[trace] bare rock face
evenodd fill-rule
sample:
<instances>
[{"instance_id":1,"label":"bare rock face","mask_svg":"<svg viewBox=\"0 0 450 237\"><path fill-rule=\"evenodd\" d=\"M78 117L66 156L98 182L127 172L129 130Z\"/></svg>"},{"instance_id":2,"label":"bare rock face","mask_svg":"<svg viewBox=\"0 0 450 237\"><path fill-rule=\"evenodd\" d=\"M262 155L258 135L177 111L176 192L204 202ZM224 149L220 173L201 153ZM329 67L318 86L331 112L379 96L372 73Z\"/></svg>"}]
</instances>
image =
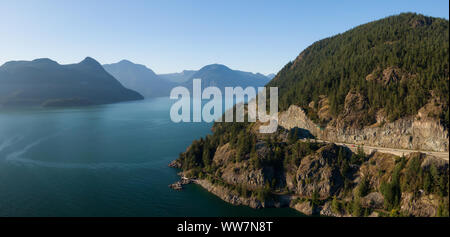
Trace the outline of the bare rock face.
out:
<instances>
[{"instance_id":1,"label":"bare rock face","mask_svg":"<svg viewBox=\"0 0 450 237\"><path fill-rule=\"evenodd\" d=\"M361 128L356 128L345 126L333 126L333 121L325 128L321 128L308 118L304 111L296 105L292 105L287 111L280 113L279 118L279 125L287 129L291 129L296 127L306 129L314 136L319 139L336 142L340 142L358 144L379 147L422 150L428 151L449 152L449 147L448 130L436 119L425 115L419 112L419 116L411 116L400 119L393 122L380 124L377 126L369 126ZM356 106L360 107L364 104L361 100L351 96L348 101L353 101Z\"/></svg>"},{"instance_id":2,"label":"bare rock face","mask_svg":"<svg viewBox=\"0 0 450 237\"><path fill-rule=\"evenodd\" d=\"M367 113L367 109L368 105L367 98L362 94L358 92L354 91L350 91L347 95L345 99L343 112L340 114L336 120L335 126L339 128L343 128L344 129L348 127L359 129L363 126Z\"/></svg>"},{"instance_id":3,"label":"bare rock face","mask_svg":"<svg viewBox=\"0 0 450 237\"><path fill-rule=\"evenodd\" d=\"M178 160L175 160L170 163L169 164L168 166L172 168L176 168L180 169L182 166L181 162L177 159Z\"/></svg>"},{"instance_id":4,"label":"bare rock face","mask_svg":"<svg viewBox=\"0 0 450 237\"><path fill-rule=\"evenodd\" d=\"M413 195L410 193L403 193L402 196L401 206L401 210L413 216L420 217L432 217L436 216L436 208L439 204L439 202L437 198L432 195L423 195L419 198L413 198Z\"/></svg>"},{"instance_id":5,"label":"bare rock face","mask_svg":"<svg viewBox=\"0 0 450 237\"><path fill-rule=\"evenodd\" d=\"M261 203L260 201L255 198L250 197L248 198L243 197L233 191L226 188L222 186L216 185L214 185L210 182L206 180L196 180L195 183L201 186L207 190L220 198L225 201L233 205L245 205L254 208L258 208L269 207L265 203Z\"/></svg>"},{"instance_id":6,"label":"bare rock face","mask_svg":"<svg viewBox=\"0 0 450 237\"><path fill-rule=\"evenodd\" d=\"M320 127L313 122L313 121L308 118L303 109L295 105L291 105L288 110L279 114L279 122L278 120L279 125L289 130L296 127L305 129L310 131L314 136L318 135L320 131Z\"/></svg>"},{"instance_id":7,"label":"bare rock face","mask_svg":"<svg viewBox=\"0 0 450 237\"><path fill-rule=\"evenodd\" d=\"M413 20L412 19L410 23L411 27L415 28L420 27L431 25L433 21L433 19L428 17L423 17L425 18Z\"/></svg>"},{"instance_id":8,"label":"bare rock face","mask_svg":"<svg viewBox=\"0 0 450 237\"><path fill-rule=\"evenodd\" d=\"M323 95L319 97L320 99L318 105L318 110L317 114L321 121L328 122L332 120L332 116L331 114L329 102L328 98L324 95Z\"/></svg>"},{"instance_id":9,"label":"bare rock face","mask_svg":"<svg viewBox=\"0 0 450 237\"><path fill-rule=\"evenodd\" d=\"M226 144L219 147L216 152L213 158L214 164L220 167L217 175L219 175L221 179L230 184L237 185L244 185L248 187L253 189L260 188L264 187L266 180L271 180L274 172L272 167L257 168L251 165L249 161L245 160L237 163L233 161L236 154L235 150L231 149L230 144ZM259 151L266 149L265 147L260 147Z\"/></svg>"},{"instance_id":10,"label":"bare rock face","mask_svg":"<svg viewBox=\"0 0 450 237\"><path fill-rule=\"evenodd\" d=\"M217 149L213 158L213 162L215 165L222 166L230 162L230 161L235 155L235 151L231 149L230 145L228 143L222 146Z\"/></svg>"},{"instance_id":11,"label":"bare rock face","mask_svg":"<svg viewBox=\"0 0 450 237\"><path fill-rule=\"evenodd\" d=\"M181 180L178 181L174 183L169 185L169 188L171 188L175 190L182 190L184 185L185 185L189 184L193 182L193 180L188 178L182 177Z\"/></svg>"},{"instance_id":12,"label":"bare rock face","mask_svg":"<svg viewBox=\"0 0 450 237\"><path fill-rule=\"evenodd\" d=\"M275 208L284 207L288 206L292 199L288 196L281 196L278 201L271 200L267 200L262 202L255 197L252 196L248 197L244 197L235 191L227 188L221 185L213 184L207 180L201 179L197 179L192 182L194 182L220 198L225 201L233 205L243 205L248 206L255 209L264 208Z\"/></svg>"},{"instance_id":13,"label":"bare rock face","mask_svg":"<svg viewBox=\"0 0 450 237\"><path fill-rule=\"evenodd\" d=\"M448 171L449 167L449 161L447 160L440 159L436 157L432 156L426 156L421 164L421 168L423 169L427 169L431 166L433 165L433 166L437 167L438 171L440 172L444 172Z\"/></svg>"},{"instance_id":14,"label":"bare rock face","mask_svg":"<svg viewBox=\"0 0 450 237\"><path fill-rule=\"evenodd\" d=\"M301 196L312 197L313 193L317 192L320 198L326 198L335 195L338 190L343 186L343 178L341 175L337 165L335 165L337 155L339 151L337 146L333 144L330 144L318 150L316 153L303 158L297 172L297 193Z\"/></svg>"},{"instance_id":15,"label":"bare rock face","mask_svg":"<svg viewBox=\"0 0 450 237\"><path fill-rule=\"evenodd\" d=\"M351 215L345 215L342 213L336 213L332 208L331 201L327 201L323 206L319 208L320 210L320 215L324 216L335 217L348 217Z\"/></svg>"},{"instance_id":16,"label":"bare rock face","mask_svg":"<svg viewBox=\"0 0 450 237\"><path fill-rule=\"evenodd\" d=\"M314 211L313 206L309 203L311 202L301 202L303 203L298 203L293 206L293 208L302 213L306 215L311 215L315 214Z\"/></svg>"},{"instance_id":17,"label":"bare rock face","mask_svg":"<svg viewBox=\"0 0 450 237\"><path fill-rule=\"evenodd\" d=\"M251 188L262 188L265 184L265 180L270 180L273 173L273 171L268 169L264 170L262 168L258 169L254 168L255 167L250 166L248 161L244 161L239 163L230 163L223 169L221 178L228 183L236 185L245 185Z\"/></svg>"},{"instance_id":18,"label":"bare rock face","mask_svg":"<svg viewBox=\"0 0 450 237\"><path fill-rule=\"evenodd\" d=\"M377 152L372 155L367 162L360 167L359 172L360 177L367 177L371 187L379 187L383 180L389 180L392 175L393 170L395 166L395 158L397 157L391 154L381 153Z\"/></svg>"},{"instance_id":19,"label":"bare rock face","mask_svg":"<svg viewBox=\"0 0 450 237\"><path fill-rule=\"evenodd\" d=\"M382 70L379 68L375 69L372 73L366 76L366 80L369 81L374 81L383 85L386 86L392 83L398 82L399 81L404 82L408 80L413 77L415 76L411 74L404 71L397 67L389 67Z\"/></svg>"},{"instance_id":20,"label":"bare rock face","mask_svg":"<svg viewBox=\"0 0 450 237\"><path fill-rule=\"evenodd\" d=\"M296 168L298 167L288 167L287 172L286 170L285 177L286 187L290 190L295 192L297 188L297 172Z\"/></svg>"},{"instance_id":21,"label":"bare rock face","mask_svg":"<svg viewBox=\"0 0 450 237\"><path fill-rule=\"evenodd\" d=\"M378 209L382 209L384 204L384 198L382 194L378 192L374 192L370 193L361 199L361 202L362 206L369 208Z\"/></svg>"}]
</instances>

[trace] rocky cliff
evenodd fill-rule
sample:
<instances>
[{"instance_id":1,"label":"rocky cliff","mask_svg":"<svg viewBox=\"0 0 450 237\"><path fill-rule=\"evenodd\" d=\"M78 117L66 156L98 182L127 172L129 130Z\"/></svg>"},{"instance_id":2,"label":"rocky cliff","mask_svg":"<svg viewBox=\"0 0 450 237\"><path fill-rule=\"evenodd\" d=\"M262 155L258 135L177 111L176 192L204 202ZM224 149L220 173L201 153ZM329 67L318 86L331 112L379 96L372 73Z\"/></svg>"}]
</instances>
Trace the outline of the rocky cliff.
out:
<instances>
[{"instance_id":1,"label":"rocky cliff","mask_svg":"<svg viewBox=\"0 0 450 237\"><path fill-rule=\"evenodd\" d=\"M321 127L308 118L304 110L297 106L293 105L286 111L279 114L279 125L287 129L291 129L296 127L305 129L309 131L318 139L330 141L357 144L380 147L408 149L427 151L449 152L449 142L448 132L438 120L423 114L422 110L415 116L411 116L399 119L393 122L387 122L381 118L374 124L360 128L349 127L336 125L336 123L331 122L325 127Z\"/></svg>"},{"instance_id":2,"label":"rocky cliff","mask_svg":"<svg viewBox=\"0 0 450 237\"><path fill-rule=\"evenodd\" d=\"M213 134L194 142L174 163L193 179L208 180L211 185L206 188L230 203L263 207L242 200L254 199L262 203L289 200L289 206L309 215L346 216L449 216L448 158L442 159L441 154L449 151L448 136L449 113L448 98L448 20L407 13L389 17L356 27L348 31L316 42L306 49L294 60L286 64L269 83L267 87L277 87L279 91L279 126L277 132L270 134L259 133L262 123L214 123ZM340 143L356 144L356 146L339 146ZM414 153L415 149L426 153ZM232 193L233 197L229 197L227 192Z\"/></svg>"},{"instance_id":3,"label":"rocky cliff","mask_svg":"<svg viewBox=\"0 0 450 237\"><path fill-rule=\"evenodd\" d=\"M359 151L355 153L345 147L333 144L306 142L291 138L291 132L282 129L266 138L257 138L253 149L248 153L242 153L240 146L229 142L219 144L211 159L211 163L187 168L189 161L188 154L192 154L192 146L175 161L171 165L183 169L182 175L191 178L196 183L222 199L234 205L246 205L253 208L284 207L288 206L308 215L347 216L437 216L448 215L448 182L449 161L420 153L411 153L404 157L400 157L390 154L375 152L367 155ZM214 138L203 140L203 148L208 147L207 143ZM198 152L204 153L204 149Z\"/></svg>"}]
</instances>

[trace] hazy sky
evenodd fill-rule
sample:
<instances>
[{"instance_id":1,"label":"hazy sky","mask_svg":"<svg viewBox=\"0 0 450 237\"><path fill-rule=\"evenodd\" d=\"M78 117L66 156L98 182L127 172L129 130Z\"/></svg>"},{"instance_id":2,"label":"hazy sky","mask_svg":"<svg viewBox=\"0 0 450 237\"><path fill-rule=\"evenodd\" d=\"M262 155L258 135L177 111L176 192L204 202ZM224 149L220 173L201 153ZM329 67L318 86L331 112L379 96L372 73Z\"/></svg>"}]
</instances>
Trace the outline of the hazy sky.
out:
<instances>
[{"instance_id":1,"label":"hazy sky","mask_svg":"<svg viewBox=\"0 0 450 237\"><path fill-rule=\"evenodd\" d=\"M424 0L386 1L293 1L219 0L150 1L62 0L0 0L0 64L12 60L29 60L37 58L51 58L63 64L78 62L87 56L93 57L103 64L116 62L123 59L146 65L158 73L176 72L185 69L198 69L206 64L217 63L224 64L234 69L265 73L275 73L314 41L345 31L355 26L387 16L404 12L415 12L437 17L449 18L449 4L447 0L437 1Z\"/></svg>"}]
</instances>

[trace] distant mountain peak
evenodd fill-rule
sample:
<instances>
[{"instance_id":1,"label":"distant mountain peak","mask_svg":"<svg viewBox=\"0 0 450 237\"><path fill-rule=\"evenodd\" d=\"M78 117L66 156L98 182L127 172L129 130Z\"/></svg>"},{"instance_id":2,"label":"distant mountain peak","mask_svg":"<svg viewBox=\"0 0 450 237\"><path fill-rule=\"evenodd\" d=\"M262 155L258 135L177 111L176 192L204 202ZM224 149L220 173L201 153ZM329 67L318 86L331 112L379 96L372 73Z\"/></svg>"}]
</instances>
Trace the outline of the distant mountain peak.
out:
<instances>
[{"instance_id":1,"label":"distant mountain peak","mask_svg":"<svg viewBox=\"0 0 450 237\"><path fill-rule=\"evenodd\" d=\"M97 61L91 57L86 57L85 59L78 64L74 65L76 66L80 66L84 68L90 68L92 70L100 70L98 71L104 70L101 64Z\"/></svg>"},{"instance_id":2,"label":"distant mountain peak","mask_svg":"<svg viewBox=\"0 0 450 237\"><path fill-rule=\"evenodd\" d=\"M172 87L172 83L163 80L157 75L149 68L141 64L137 64L125 59L124 59L116 63L108 64L103 65L103 68L109 73L117 79L126 87L137 91L146 97L166 96L169 95L169 92Z\"/></svg>"},{"instance_id":3,"label":"distant mountain peak","mask_svg":"<svg viewBox=\"0 0 450 237\"><path fill-rule=\"evenodd\" d=\"M52 60L48 58L40 58L38 59L31 60L33 61L31 62L38 63L51 64L56 65L60 65L57 62Z\"/></svg>"},{"instance_id":4,"label":"distant mountain peak","mask_svg":"<svg viewBox=\"0 0 450 237\"><path fill-rule=\"evenodd\" d=\"M22 68L24 66L41 68L56 67L61 65L56 62L48 58L38 58L40 59L35 59L31 61L23 61L25 60L17 61L11 61L7 62L1 66L2 69L7 70L14 70L18 68Z\"/></svg>"},{"instance_id":5,"label":"distant mountain peak","mask_svg":"<svg viewBox=\"0 0 450 237\"><path fill-rule=\"evenodd\" d=\"M86 57L82 62L81 60L80 64L86 64L93 65L97 65L101 66L100 63L93 58L91 57Z\"/></svg>"},{"instance_id":6,"label":"distant mountain peak","mask_svg":"<svg viewBox=\"0 0 450 237\"><path fill-rule=\"evenodd\" d=\"M118 66L131 67L138 68L150 71L153 73L155 73L152 70L148 68L144 65L135 63L131 61L124 59L116 63L110 64L105 64L104 66L110 67L111 66L117 65Z\"/></svg>"},{"instance_id":7,"label":"distant mountain peak","mask_svg":"<svg viewBox=\"0 0 450 237\"><path fill-rule=\"evenodd\" d=\"M131 65L132 63L133 65L136 64L128 60L124 59L120 61L119 60L118 64L127 64Z\"/></svg>"},{"instance_id":8,"label":"distant mountain peak","mask_svg":"<svg viewBox=\"0 0 450 237\"><path fill-rule=\"evenodd\" d=\"M210 64L205 66L201 69L200 70L200 71L205 70L231 70L230 68L222 64Z\"/></svg>"}]
</instances>

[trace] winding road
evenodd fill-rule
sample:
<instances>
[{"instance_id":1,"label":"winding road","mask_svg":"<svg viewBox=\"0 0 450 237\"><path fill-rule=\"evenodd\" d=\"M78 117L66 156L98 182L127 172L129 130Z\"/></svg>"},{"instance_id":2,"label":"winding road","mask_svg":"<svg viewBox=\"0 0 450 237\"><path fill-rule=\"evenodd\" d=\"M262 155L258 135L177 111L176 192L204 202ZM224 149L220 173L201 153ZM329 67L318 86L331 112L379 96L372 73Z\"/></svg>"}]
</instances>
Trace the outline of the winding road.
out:
<instances>
[{"instance_id":1,"label":"winding road","mask_svg":"<svg viewBox=\"0 0 450 237\"><path fill-rule=\"evenodd\" d=\"M383 153L387 153L399 156L406 155L411 154L409 153L419 152L434 156L445 160L449 160L449 152L443 152L423 151L419 150L399 149L392 148L378 147L368 146L364 145L363 147L365 154L369 154L375 151L381 152ZM321 140L315 140L318 142L330 143L334 143L334 144L347 147L353 151L357 151L359 145L355 144L345 143L334 142Z\"/></svg>"}]
</instances>

